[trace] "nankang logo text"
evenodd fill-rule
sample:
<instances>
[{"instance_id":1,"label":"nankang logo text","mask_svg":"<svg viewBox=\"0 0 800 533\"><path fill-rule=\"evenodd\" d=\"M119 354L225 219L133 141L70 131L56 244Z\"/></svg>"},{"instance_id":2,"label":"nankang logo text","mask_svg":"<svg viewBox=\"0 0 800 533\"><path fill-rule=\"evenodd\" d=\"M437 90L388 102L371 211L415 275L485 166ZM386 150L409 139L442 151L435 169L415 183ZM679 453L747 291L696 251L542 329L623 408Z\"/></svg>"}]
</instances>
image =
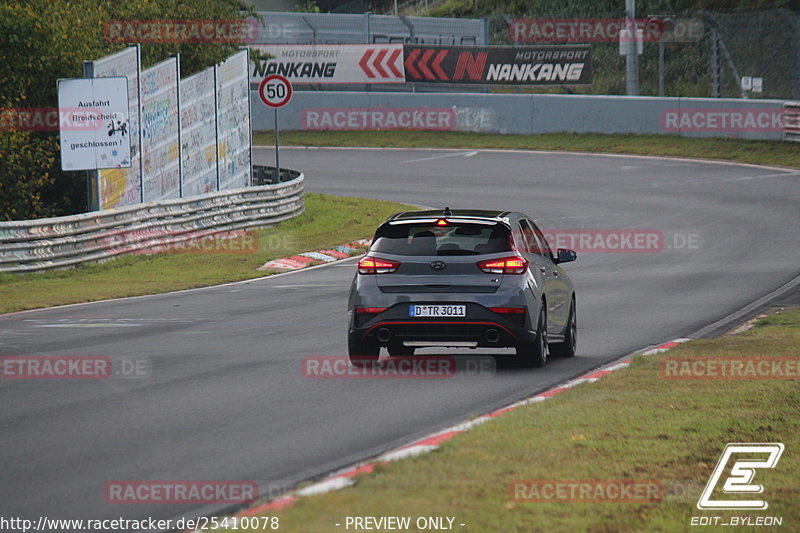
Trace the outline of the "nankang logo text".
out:
<instances>
[{"instance_id":1,"label":"nankang logo text","mask_svg":"<svg viewBox=\"0 0 800 533\"><path fill-rule=\"evenodd\" d=\"M335 73L336 66L336 62L319 63L321 62L276 62L262 62L255 70L253 77L263 77L274 74L278 74L292 78L333 78Z\"/></svg>"},{"instance_id":2,"label":"nankang logo text","mask_svg":"<svg viewBox=\"0 0 800 533\"><path fill-rule=\"evenodd\" d=\"M579 81L584 68L585 63L565 63L561 64L545 63L538 63L534 64L493 64L488 66L488 72L486 77L487 81Z\"/></svg>"}]
</instances>

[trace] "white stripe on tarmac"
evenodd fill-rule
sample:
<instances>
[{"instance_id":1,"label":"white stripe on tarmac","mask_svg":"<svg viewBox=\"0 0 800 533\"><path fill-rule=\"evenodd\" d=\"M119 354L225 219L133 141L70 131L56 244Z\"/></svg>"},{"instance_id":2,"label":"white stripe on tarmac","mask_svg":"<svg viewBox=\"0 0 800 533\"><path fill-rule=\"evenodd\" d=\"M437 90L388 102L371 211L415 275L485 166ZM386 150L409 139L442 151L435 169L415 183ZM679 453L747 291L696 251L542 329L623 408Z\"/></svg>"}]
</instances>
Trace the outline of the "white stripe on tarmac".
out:
<instances>
[{"instance_id":1,"label":"white stripe on tarmac","mask_svg":"<svg viewBox=\"0 0 800 533\"><path fill-rule=\"evenodd\" d=\"M458 157L471 157L477 154L479 151L472 151L470 152L456 152L454 153L450 152L443 154L436 155L423 158L401 161L399 164L420 162L447 158Z\"/></svg>"}]
</instances>

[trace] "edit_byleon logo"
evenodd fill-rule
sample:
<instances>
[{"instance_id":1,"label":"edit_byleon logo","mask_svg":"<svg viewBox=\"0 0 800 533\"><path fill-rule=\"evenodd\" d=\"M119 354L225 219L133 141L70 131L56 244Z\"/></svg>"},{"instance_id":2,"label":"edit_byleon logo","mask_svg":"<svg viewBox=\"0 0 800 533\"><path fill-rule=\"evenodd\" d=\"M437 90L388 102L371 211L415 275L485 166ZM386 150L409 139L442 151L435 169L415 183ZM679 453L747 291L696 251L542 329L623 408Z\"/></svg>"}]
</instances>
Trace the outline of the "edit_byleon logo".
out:
<instances>
[{"instance_id":1,"label":"edit_byleon logo","mask_svg":"<svg viewBox=\"0 0 800 533\"><path fill-rule=\"evenodd\" d=\"M784 445L780 443L728 443L725 448L710 478L697 503L697 508L703 510L764 510L768 508L768 504L766 500L744 497L760 494L764 491L763 485L752 483L758 469L771 469L776 467L784 450ZM730 462L732 462L729 473L722 484L721 494L731 495L731 499L714 499L714 492L721 480Z\"/></svg>"}]
</instances>

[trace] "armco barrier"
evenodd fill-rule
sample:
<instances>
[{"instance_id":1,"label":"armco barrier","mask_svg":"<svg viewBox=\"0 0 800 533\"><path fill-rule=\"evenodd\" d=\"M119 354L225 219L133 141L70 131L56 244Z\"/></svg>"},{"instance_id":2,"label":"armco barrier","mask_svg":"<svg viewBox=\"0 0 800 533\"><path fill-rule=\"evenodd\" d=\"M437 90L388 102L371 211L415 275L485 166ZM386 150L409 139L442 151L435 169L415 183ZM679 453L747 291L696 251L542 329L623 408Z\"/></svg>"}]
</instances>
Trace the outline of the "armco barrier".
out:
<instances>
[{"instance_id":1,"label":"armco barrier","mask_svg":"<svg viewBox=\"0 0 800 533\"><path fill-rule=\"evenodd\" d=\"M268 226L298 215L303 212L304 174L297 173L294 179L276 184L257 186L217 192L195 197L140 204L132 206L71 216L25 221L0 222L0 272L30 272L67 267L158 247L163 247L223 232L259 226Z\"/></svg>"},{"instance_id":2,"label":"armco barrier","mask_svg":"<svg viewBox=\"0 0 800 533\"><path fill-rule=\"evenodd\" d=\"M783 140L790 141L800 142L800 101L793 101L789 102L785 102L783 110Z\"/></svg>"},{"instance_id":3,"label":"armco barrier","mask_svg":"<svg viewBox=\"0 0 800 533\"><path fill-rule=\"evenodd\" d=\"M580 95L443 93L421 93L296 91L290 103L280 110L280 127L289 130L426 130L521 134L555 133L656 134L678 135L684 137L729 137L764 140L781 140L783 101L750 99L674 98ZM257 102L258 95L251 91L253 130L272 130L274 124L273 113Z\"/></svg>"}]
</instances>

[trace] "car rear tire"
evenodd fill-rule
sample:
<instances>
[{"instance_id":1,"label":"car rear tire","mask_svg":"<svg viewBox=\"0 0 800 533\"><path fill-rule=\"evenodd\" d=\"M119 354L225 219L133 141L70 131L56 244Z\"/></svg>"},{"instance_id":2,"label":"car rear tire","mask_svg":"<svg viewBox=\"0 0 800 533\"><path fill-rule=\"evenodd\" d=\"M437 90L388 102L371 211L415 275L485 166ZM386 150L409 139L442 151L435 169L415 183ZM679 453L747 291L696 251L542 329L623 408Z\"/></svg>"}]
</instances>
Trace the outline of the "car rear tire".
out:
<instances>
[{"instance_id":1,"label":"car rear tire","mask_svg":"<svg viewBox=\"0 0 800 533\"><path fill-rule=\"evenodd\" d=\"M548 350L547 325L547 319L545 303L542 301L538 322L536 339L531 343L522 343L518 345L516 349L517 355L524 366L541 367L546 363Z\"/></svg>"},{"instance_id":2,"label":"car rear tire","mask_svg":"<svg viewBox=\"0 0 800 533\"><path fill-rule=\"evenodd\" d=\"M377 343L368 341L366 342L352 342L351 340L348 344L349 361L354 365L362 365L374 362L378 360L379 356L380 347Z\"/></svg>"},{"instance_id":3,"label":"car rear tire","mask_svg":"<svg viewBox=\"0 0 800 533\"><path fill-rule=\"evenodd\" d=\"M415 347L409 347L398 343L388 344L387 350L390 356L413 356L415 352Z\"/></svg>"},{"instance_id":4,"label":"car rear tire","mask_svg":"<svg viewBox=\"0 0 800 533\"><path fill-rule=\"evenodd\" d=\"M562 357L570 357L575 356L577 344L577 327L575 303L574 298L570 308L566 330L564 333L565 340L563 343L553 344L550 349L551 353L555 356Z\"/></svg>"}]
</instances>

